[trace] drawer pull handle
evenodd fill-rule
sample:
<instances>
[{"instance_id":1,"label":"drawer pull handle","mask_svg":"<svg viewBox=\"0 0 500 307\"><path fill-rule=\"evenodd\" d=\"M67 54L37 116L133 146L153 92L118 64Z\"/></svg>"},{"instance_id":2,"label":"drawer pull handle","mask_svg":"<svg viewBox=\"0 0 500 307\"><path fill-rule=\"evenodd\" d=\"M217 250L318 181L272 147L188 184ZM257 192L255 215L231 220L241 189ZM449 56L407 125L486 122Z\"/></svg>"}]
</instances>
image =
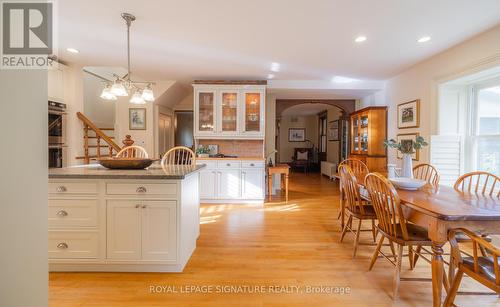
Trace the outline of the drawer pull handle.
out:
<instances>
[{"instance_id":1,"label":"drawer pull handle","mask_svg":"<svg viewBox=\"0 0 500 307\"><path fill-rule=\"evenodd\" d=\"M64 186L61 186L57 187L56 191L59 192L66 192L67 190L68 189Z\"/></svg>"},{"instance_id":2,"label":"drawer pull handle","mask_svg":"<svg viewBox=\"0 0 500 307\"><path fill-rule=\"evenodd\" d=\"M252 166L252 167L256 165L253 163L251 163L250 166Z\"/></svg>"},{"instance_id":3,"label":"drawer pull handle","mask_svg":"<svg viewBox=\"0 0 500 307\"><path fill-rule=\"evenodd\" d=\"M61 210L57 212L56 215L62 217L64 217L68 215L68 214L65 210Z\"/></svg>"},{"instance_id":4,"label":"drawer pull handle","mask_svg":"<svg viewBox=\"0 0 500 307\"><path fill-rule=\"evenodd\" d=\"M68 248L68 244L66 243L59 243L57 246L57 248L62 249L66 249Z\"/></svg>"},{"instance_id":5,"label":"drawer pull handle","mask_svg":"<svg viewBox=\"0 0 500 307\"><path fill-rule=\"evenodd\" d=\"M229 163L227 163L226 166L228 166L228 167L232 165Z\"/></svg>"},{"instance_id":6,"label":"drawer pull handle","mask_svg":"<svg viewBox=\"0 0 500 307\"><path fill-rule=\"evenodd\" d=\"M136 208L140 208L140 204L138 204L134 207Z\"/></svg>"},{"instance_id":7,"label":"drawer pull handle","mask_svg":"<svg viewBox=\"0 0 500 307\"><path fill-rule=\"evenodd\" d=\"M143 209L147 208L147 205L143 205L142 207Z\"/></svg>"},{"instance_id":8,"label":"drawer pull handle","mask_svg":"<svg viewBox=\"0 0 500 307\"><path fill-rule=\"evenodd\" d=\"M147 189L145 187L141 186L142 187L138 187L136 191L138 193L143 193L147 192Z\"/></svg>"}]
</instances>

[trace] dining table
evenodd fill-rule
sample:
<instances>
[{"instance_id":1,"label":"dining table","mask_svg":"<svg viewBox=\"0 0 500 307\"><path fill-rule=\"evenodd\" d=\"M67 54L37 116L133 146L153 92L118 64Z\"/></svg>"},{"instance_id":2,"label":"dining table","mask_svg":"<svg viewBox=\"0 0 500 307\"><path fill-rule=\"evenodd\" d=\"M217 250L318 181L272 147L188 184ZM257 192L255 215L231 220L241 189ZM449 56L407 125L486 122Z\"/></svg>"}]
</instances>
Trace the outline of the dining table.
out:
<instances>
[{"instance_id":1,"label":"dining table","mask_svg":"<svg viewBox=\"0 0 500 307\"><path fill-rule=\"evenodd\" d=\"M457 228L465 228L475 232L491 234L500 234L500 198L496 195L488 195L459 192L449 186L439 185L434 186L428 184L417 190L404 190L396 187L403 209L403 213L408 221L427 229L429 238L432 242L432 258L431 262L432 276L433 307L441 306L443 299L443 281L444 271L443 246L448 242L448 231ZM341 226L344 227L344 194L340 188L341 214ZM358 184L364 189L364 178L357 178ZM369 198L365 191L364 196Z\"/></svg>"}]
</instances>

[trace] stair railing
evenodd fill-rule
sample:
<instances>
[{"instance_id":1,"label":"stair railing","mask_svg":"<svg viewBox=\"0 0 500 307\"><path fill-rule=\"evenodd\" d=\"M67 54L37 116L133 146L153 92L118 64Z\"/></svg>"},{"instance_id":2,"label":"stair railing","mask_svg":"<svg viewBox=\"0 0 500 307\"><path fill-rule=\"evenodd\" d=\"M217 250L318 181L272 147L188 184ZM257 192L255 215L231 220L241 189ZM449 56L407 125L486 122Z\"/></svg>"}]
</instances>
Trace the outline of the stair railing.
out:
<instances>
[{"instance_id":1,"label":"stair railing","mask_svg":"<svg viewBox=\"0 0 500 307\"><path fill-rule=\"evenodd\" d=\"M90 164L89 143L89 131L91 130L95 133L96 137L96 155L98 159L101 157L101 140L106 143L109 151L109 157L113 156L113 151L119 152L122 148L118 145L107 135L91 121L84 115L80 112L77 112L77 117L83 122L84 126L84 164Z\"/></svg>"}]
</instances>

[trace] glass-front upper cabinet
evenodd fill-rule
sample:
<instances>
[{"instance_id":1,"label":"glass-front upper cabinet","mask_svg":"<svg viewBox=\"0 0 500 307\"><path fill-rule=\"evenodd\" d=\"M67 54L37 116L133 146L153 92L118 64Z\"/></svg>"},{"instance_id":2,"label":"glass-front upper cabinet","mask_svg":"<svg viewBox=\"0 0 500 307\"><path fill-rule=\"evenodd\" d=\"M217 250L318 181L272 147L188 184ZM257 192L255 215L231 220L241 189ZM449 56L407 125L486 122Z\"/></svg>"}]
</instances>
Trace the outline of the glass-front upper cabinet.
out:
<instances>
[{"instance_id":1,"label":"glass-front upper cabinet","mask_svg":"<svg viewBox=\"0 0 500 307\"><path fill-rule=\"evenodd\" d=\"M215 91L201 91L201 90L196 93L197 104L196 102L197 131L201 133L213 133L215 130Z\"/></svg>"},{"instance_id":2,"label":"glass-front upper cabinet","mask_svg":"<svg viewBox=\"0 0 500 307\"><path fill-rule=\"evenodd\" d=\"M237 122L238 124L238 95L239 97L238 91L220 91L220 99L221 103L219 116L221 125L220 131L224 133L233 133L237 132L238 127Z\"/></svg>"},{"instance_id":3,"label":"glass-front upper cabinet","mask_svg":"<svg viewBox=\"0 0 500 307\"><path fill-rule=\"evenodd\" d=\"M250 92L252 91L244 91L244 127L243 129L244 133L250 133L261 134L263 131L263 119L264 115L263 108L263 93L260 91Z\"/></svg>"},{"instance_id":4,"label":"glass-front upper cabinet","mask_svg":"<svg viewBox=\"0 0 500 307\"><path fill-rule=\"evenodd\" d=\"M261 84L240 84L235 82L226 84L216 84L206 83L194 84L194 139L264 139L265 123L265 94L266 86Z\"/></svg>"}]
</instances>

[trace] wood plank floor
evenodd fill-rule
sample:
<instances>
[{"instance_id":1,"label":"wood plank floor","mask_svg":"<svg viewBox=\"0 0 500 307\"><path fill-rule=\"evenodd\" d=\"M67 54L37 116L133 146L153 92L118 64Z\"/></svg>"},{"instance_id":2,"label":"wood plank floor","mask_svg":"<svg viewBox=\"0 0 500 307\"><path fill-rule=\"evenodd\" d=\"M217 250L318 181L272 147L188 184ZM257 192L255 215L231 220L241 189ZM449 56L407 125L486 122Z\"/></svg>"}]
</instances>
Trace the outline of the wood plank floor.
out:
<instances>
[{"instance_id":1,"label":"wood plank floor","mask_svg":"<svg viewBox=\"0 0 500 307\"><path fill-rule=\"evenodd\" d=\"M312 306L432 306L431 282L401 281L400 296L395 302L391 298L393 266L383 258L379 259L371 272L367 271L369 260L375 246L360 246L356 260L351 258L353 236L348 234L343 244L339 244L340 228L338 217L338 185L317 174L294 174L290 178L290 199L288 203L281 202L279 197L263 206L251 205L203 205L201 209L201 232L197 248L183 273L50 273L49 306ZM456 300L457 306L500 306L500 299L495 295L483 295L479 296L459 295ZM414 271L410 271L408 261L403 261L402 277L430 277L430 266L421 260ZM487 291L468 278L464 278L462 290ZM325 289L350 291L344 294L308 293L311 289L320 290L321 285ZM202 291L201 286L212 286L211 293L187 293L188 290ZM150 286L165 286L163 293L150 293ZM371 243L371 233L362 233L362 241ZM255 287L266 293L250 293ZM241 293L219 293L232 290ZM222 286L235 286L231 290Z\"/></svg>"}]
</instances>

